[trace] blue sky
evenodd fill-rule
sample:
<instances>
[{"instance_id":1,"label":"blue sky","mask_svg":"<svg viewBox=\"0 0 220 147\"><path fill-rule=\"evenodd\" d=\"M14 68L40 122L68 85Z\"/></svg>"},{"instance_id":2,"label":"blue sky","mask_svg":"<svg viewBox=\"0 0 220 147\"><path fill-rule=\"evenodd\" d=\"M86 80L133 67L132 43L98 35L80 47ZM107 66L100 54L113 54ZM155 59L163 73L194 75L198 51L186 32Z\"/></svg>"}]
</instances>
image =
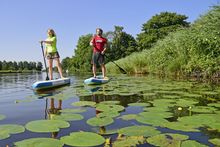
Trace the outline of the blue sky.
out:
<instances>
[{"instance_id":1,"label":"blue sky","mask_svg":"<svg viewBox=\"0 0 220 147\"><path fill-rule=\"evenodd\" d=\"M148 21L151 17L164 11L175 12L179 14L183 14L189 17L187 21L192 22L196 20L200 16L206 13L214 5L219 4L219 0L107 0L31 0L0 0L0 61L6 60L7 61L39 61L43 62L43 60L39 41L46 38L46 32L48 28L53 28L57 35L58 43L57 41L58 50L62 59L66 57L72 57L79 37L91 33L95 33L95 29L99 27L103 28L104 32L114 30L114 25L123 26L125 31L135 37L141 32L142 24Z\"/></svg>"}]
</instances>

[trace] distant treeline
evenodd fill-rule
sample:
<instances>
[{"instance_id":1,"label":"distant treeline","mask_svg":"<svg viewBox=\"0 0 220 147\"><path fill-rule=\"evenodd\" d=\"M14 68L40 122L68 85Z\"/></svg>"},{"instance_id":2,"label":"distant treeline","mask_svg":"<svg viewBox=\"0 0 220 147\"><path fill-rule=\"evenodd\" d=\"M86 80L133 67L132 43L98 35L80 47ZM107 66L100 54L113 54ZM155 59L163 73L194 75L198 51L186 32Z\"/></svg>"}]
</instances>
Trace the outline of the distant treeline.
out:
<instances>
[{"instance_id":1,"label":"distant treeline","mask_svg":"<svg viewBox=\"0 0 220 147\"><path fill-rule=\"evenodd\" d=\"M22 61L18 62L14 61L7 61L3 60L5 61L0 61L0 72L1 70L4 71L2 70L7 71L5 70L10 71L15 71L32 70L41 71L43 66L41 62L32 62Z\"/></svg>"}]
</instances>

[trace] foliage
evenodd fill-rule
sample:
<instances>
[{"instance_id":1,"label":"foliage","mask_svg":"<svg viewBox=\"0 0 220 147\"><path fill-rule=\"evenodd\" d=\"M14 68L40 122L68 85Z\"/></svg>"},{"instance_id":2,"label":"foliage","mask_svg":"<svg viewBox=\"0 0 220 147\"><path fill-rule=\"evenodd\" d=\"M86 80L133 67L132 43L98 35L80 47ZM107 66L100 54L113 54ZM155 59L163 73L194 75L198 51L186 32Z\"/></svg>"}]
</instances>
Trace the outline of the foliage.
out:
<instances>
[{"instance_id":1,"label":"foliage","mask_svg":"<svg viewBox=\"0 0 220 147\"><path fill-rule=\"evenodd\" d=\"M139 34L137 39L138 41L138 45L140 50L147 49L151 48L158 40L163 38L169 34L170 32L174 32L179 28L184 27L188 27L190 23L186 22L187 17L184 15L180 15L175 13L167 12L163 12L158 15L158 14L154 16L149 20L145 23L143 24L142 29L143 32Z\"/></svg>"},{"instance_id":2,"label":"foliage","mask_svg":"<svg viewBox=\"0 0 220 147\"><path fill-rule=\"evenodd\" d=\"M154 73L165 74L173 73L177 75L182 75L201 76L206 77L218 75L219 70L220 70L219 66L220 60L219 56L220 54L220 38L218 37L220 33L219 31L220 21L216 21L220 19L220 6L214 6L208 13L201 17L196 21L188 28L182 28L175 32L170 33L163 39L158 40L150 50L145 50L139 53L135 53L123 59L121 59L116 62L123 68L130 73L147 73L149 72ZM108 71L112 72L116 71L116 67L111 64L107 65Z\"/></svg>"}]
</instances>

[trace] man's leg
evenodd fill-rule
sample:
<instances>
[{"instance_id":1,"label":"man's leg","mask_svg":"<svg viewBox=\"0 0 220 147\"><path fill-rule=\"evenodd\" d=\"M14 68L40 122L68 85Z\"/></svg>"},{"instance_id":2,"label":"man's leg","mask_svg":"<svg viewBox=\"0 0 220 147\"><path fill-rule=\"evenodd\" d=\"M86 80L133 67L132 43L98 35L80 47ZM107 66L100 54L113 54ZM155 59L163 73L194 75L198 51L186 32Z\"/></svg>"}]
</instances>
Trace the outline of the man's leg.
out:
<instances>
[{"instance_id":1,"label":"man's leg","mask_svg":"<svg viewBox=\"0 0 220 147\"><path fill-rule=\"evenodd\" d=\"M93 71L93 75L95 79L96 77L96 64L93 63L92 69Z\"/></svg>"},{"instance_id":2,"label":"man's leg","mask_svg":"<svg viewBox=\"0 0 220 147\"><path fill-rule=\"evenodd\" d=\"M102 64L101 66L103 78L107 77L106 76L106 71L105 64Z\"/></svg>"}]
</instances>

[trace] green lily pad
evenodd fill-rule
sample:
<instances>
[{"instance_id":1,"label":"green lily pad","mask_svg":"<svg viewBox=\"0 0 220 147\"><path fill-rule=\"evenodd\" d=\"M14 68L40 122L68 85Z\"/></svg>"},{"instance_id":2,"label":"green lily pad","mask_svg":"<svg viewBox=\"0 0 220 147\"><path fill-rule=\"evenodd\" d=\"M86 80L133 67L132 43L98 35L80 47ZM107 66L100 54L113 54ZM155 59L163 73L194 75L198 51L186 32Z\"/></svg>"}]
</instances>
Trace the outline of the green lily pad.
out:
<instances>
[{"instance_id":1,"label":"green lily pad","mask_svg":"<svg viewBox=\"0 0 220 147\"><path fill-rule=\"evenodd\" d=\"M120 115L121 114L116 111L105 111L103 112L98 114L97 117L112 117L110 118L116 117Z\"/></svg>"},{"instance_id":2,"label":"green lily pad","mask_svg":"<svg viewBox=\"0 0 220 147\"><path fill-rule=\"evenodd\" d=\"M75 102L70 105L77 106L81 106L81 107L85 106L89 106L94 107L96 103L92 101L77 101L79 102Z\"/></svg>"},{"instance_id":3,"label":"green lily pad","mask_svg":"<svg viewBox=\"0 0 220 147\"><path fill-rule=\"evenodd\" d=\"M5 115L1 115L0 113L0 120L1 120L5 119Z\"/></svg>"},{"instance_id":4,"label":"green lily pad","mask_svg":"<svg viewBox=\"0 0 220 147\"><path fill-rule=\"evenodd\" d=\"M203 96L199 94L197 94L186 93L182 95L183 97L192 98L201 98Z\"/></svg>"},{"instance_id":5,"label":"green lily pad","mask_svg":"<svg viewBox=\"0 0 220 147\"><path fill-rule=\"evenodd\" d=\"M188 132L199 132L199 131L198 128L197 130L198 126L192 125L189 123L190 124L186 124L179 122L167 122L165 123L160 125L161 127L165 127L170 129L183 131Z\"/></svg>"},{"instance_id":6,"label":"green lily pad","mask_svg":"<svg viewBox=\"0 0 220 147\"><path fill-rule=\"evenodd\" d=\"M124 110L124 107L120 105L103 105L101 104L97 106L96 109L96 110L101 111L119 111L117 112Z\"/></svg>"},{"instance_id":7,"label":"green lily pad","mask_svg":"<svg viewBox=\"0 0 220 147\"><path fill-rule=\"evenodd\" d=\"M87 120L87 124L91 125L92 126L106 126L111 124L115 121L110 117L104 117L100 118L98 117L94 117L92 118L91 118Z\"/></svg>"},{"instance_id":8,"label":"green lily pad","mask_svg":"<svg viewBox=\"0 0 220 147\"><path fill-rule=\"evenodd\" d=\"M67 136L61 137L61 141L67 145L81 147L85 147L102 145L105 141L105 139L101 136L95 133L89 132L73 132L75 133L71 133L70 136Z\"/></svg>"},{"instance_id":9,"label":"green lily pad","mask_svg":"<svg viewBox=\"0 0 220 147\"><path fill-rule=\"evenodd\" d=\"M11 134L16 134L21 133L25 131L25 128L23 126L19 125L12 124L9 124L5 125L0 125L0 140L5 139L11 136L9 135Z\"/></svg>"},{"instance_id":10,"label":"green lily pad","mask_svg":"<svg viewBox=\"0 0 220 147\"><path fill-rule=\"evenodd\" d=\"M213 139L209 139L209 143L210 142L215 145L218 146L220 146L220 139L219 138L215 138Z\"/></svg>"},{"instance_id":11,"label":"green lily pad","mask_svg":"<svg viewBox=\"0 0 220 147\"><path fill-rule=\"evenodd\" d=\"M146 137L153 136L161 133L159 132L161 131L156 130L156 128L148 126L132 126L128 127L122 128L118 130L118 133L121 134L128 136L142 136Z\"/></svg>"},{"instance_id":12,"label":"green lily pad","mask_svg":"<svg viewBox=\"0 0 220 147\"><path fill-rule=\"evenodd\" d=\"M167 120L160 117L152 116L153 115L149 116L146 116L148 117L142 116L137 116L136 119L138 122L145 124L149 124L155 126L159 126L163 124L169 122Z\"/></svg>"},{"instance_id":13,"label":"green lily pad","mask_svg":"<svg viewBox=\"0 0 220 147\"><path fill-rule=\"evenodd\" d=\"M209 146L205 145L193 140L187 140L185 141L184 141L181 143L181 147L207 147Z\"/></svg>"},{"instance_id":14,"label":"green lily pad","mask_svg":"<svg viewBox=\"0 0 220 147\"><path fill-rule=\"evenodd\" d=\"M59 120L70 121L82 120L83 118L83 116L79 114L71 114L67 113L67 114L56 115L52 118L55 120Z\"/></svg>"},{"instance_id":15,"label":"green lily pad","mask_svg":"<svg viewBox=\"0 0 220 147\"><path fill-rule=\"evenodd\" d=\"M132 106L139 106L144 107L151 106L151 104L147 103L130 103L127 105Z\"/></svg>"},{"instance_id":16,"label":"green lily pad","mask_svg":"<svg viewBox=\"0 0 220 147\"><path fill-rule=\"evenodd\" d=\"M20 141L14 143L15 146L16 144L16 147L63 147L64 143L63 143L59 140L51 138L30 138L32 139L27 139Z\"/></svg>"},{"instance_id":17,"label":"green lily pad","mask_svg":"<svg viewBox=\"0 0 220 147\"><path fill-rule=\"evenodd\" d=\"M163 107L174 106L174 104L176 101L177 100L169 99L157 99L153 101L151 101L155 107L156 106Z\"/></svg>"},{"instance_id":18,"label":"green lily pad","mask_svg":"<svg viewBox=\"0 0 220 147\"><path fill-rule=\"evenodd\" d=\"M144 117L151 117L152 118L157 117L164 118L168 118L173 116L173 113L169 112L162 112L158 113L148 112L142 112L138 114Z\"/></svg>"},{"instance_id":19,"label":"green lily pad","mask_svg":"<svg viewBox=\"0 0 220 147\"><path fill-rule=\"evenodd\" d=\"M98 134L103 135L101 136L105 135L109 135L116 134L118 130L119 129L110 130L106 130L106 128L104 127L99 127L97 130L97 127L93 129L95 133L96 132Z\"/></svg>"},{"instance_id":20,"label":"green lily pad","mask_svg":"<svg viewBox=\"0 0 220 147\"><path fill-rule=\"evenodd\" d=\"M147 138L147 142L151 144L156 146L160 146L173 147L180 146L182 140L185 140L189 138L188 136L179 134L174 134L168 133L170 134L161 134L157 135Z\"/></svg>"},{"instance_id":21,"label":"green lily pad","mask_svg":"<svg viewBox=\"0 0 220 147\"><path fill-rule=\"evenodd\" d=\"M139 137L138 135L138 137L134 136L131 136L127 137L121 138L117 140L113 143L113 147L134 147L138 145L146 143L145 142L145 138L142 136Z\"/></svg>"},{"instance_id":22,"label":"green lily pad","mask_svg":"<svg viewBox=\"0 0 220 147\"><path fill-rule=\"evenodd\" d=\"M29 131L36 132L42 132L40 133L49 132L57 132L61 129L59 128L67 128L71 125L67 122L62 120L34 120L36 121L32 121L26 124L25 126Z\"/></svg>"},{"instance_id":23,"label":"green lily pad","mask_svg":"<svg viewBox=\"0 0 220 147\"><path fill-rule=\"evenodd\" d=\"M98 104L112 105L116 104L120 104L120 101L103 101Z\"/></svg>"},{"instance_id":24,"label":"green lily pad","mask_svg":"<svg viewBox=\"0 0 220 147\"><path fill-rule=\"evenodd\" d=\"M209 103L208 106L212 106L220 108L220 103Z\"/></svg>"},{"instance_id":25,"label":"green lily pad","mask_svg":"<svg viewBox=\"0 0 220 147\"><path fill-rule=\"evenodd\" d=\"M65 113L79 113L86 112L86 109L78 108L80 109L65 109L59 110L60 112Z\"/></svg>"},{"instance_id":26,"label":"green lily pad","mask_svg":"<svg viewBox=\"0 0 220 147\"><path fill-rule=\"evenodd\" d=\"M157 113L169 111L171 110L166 106L164 107L158 107L160 106L156 107L153 107L143 108L143 111L153 112L152 113L154 112Z\"/></svg>"},{"instance_id":27,"label":"green lily pad","mask_svg":"<svg viewBox=\"0 0 220 147\"><path fill-rule=\"evenodd\" d=\"M199 127L208 126L214 123L215 123L219 122L220 124L220 116L217 114L198 114L200 115L186 116L183 117L179 118L178 117L178 121L182 123L187 124L193 125Z\"/></svg>"},{"instance_id":28,"label":"green lily pad","mask_svg":"<svg viewBox=\"0 0 220 147\"><path fill-rule=\"evenodd\" d=\"M185 107L192 106L198 103L198 101L186 99L179 99L177 100L175 105L178 106Z\"/></svg>"},{"instance_id":29,"label":"green lily pad","mask_svg":"<svg viewBox=\"0 0 220 147\"><path fill-rule=\"evenodd\" d=\"M131 120L136 119L137 115L138 114L126 114L128 115L124 115L120 117L118 117L124 120Z\"/></svg>"},{"instance_id":30,"label":"green lily pad","mask_svg":"<svg viewBox=\"0 0 220 147\"><path fill-rule=\"evenodd\" d=\"M194 106L196 107L192 107L191 111L199 113L214 113L217 109L213 107L201 106Z\"/></svg>"}]
</instances>

